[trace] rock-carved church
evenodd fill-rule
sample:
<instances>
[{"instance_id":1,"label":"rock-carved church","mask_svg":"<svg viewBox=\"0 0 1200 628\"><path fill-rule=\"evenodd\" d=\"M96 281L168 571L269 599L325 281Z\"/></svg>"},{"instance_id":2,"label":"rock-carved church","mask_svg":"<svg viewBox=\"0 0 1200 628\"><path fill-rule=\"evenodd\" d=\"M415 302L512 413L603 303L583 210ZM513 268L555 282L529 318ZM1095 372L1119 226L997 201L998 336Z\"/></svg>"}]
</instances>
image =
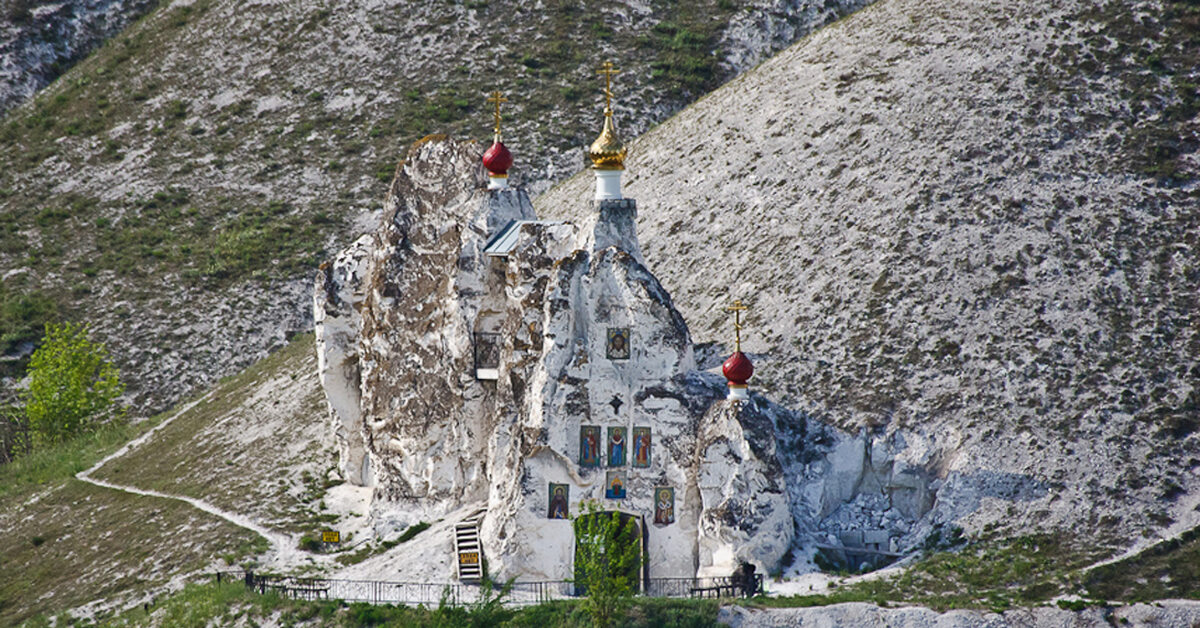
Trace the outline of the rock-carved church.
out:
<instances>
[{"instance_id":1,"label":"rock-carved church","mask_svg":"<svg viewBox=\"0 0 1200 628\"><path fill-rule=\"evenodd\" d=\"M456 535L432 549L455 556L445 574L420 574L425 578L473 580L486 563L492 577L562 581L575 576L573 522L585 501L623 516L644 553L641 580L730 574L741 561L774 570L792 543L794 526L776 452L773 422L745 389L754 368L738 346L720 374L697 371L689 329L664 288L645 265L636 232L637 204L620 191L627 150L618 135L611 102L612 65L607 65L603 130L587 152L597 184L586 224L539 220L525 191L507 184L513 157L500 134L500 94L493 94L497 122L494 143L480 156L476 143L431 136L413 146L388 192L382 224L321 268L314 304L321 375L341 450L341 471L349 481L373 487L372 517L383 535L418 520L457 518Z\"/></svg>"}]
</instances>

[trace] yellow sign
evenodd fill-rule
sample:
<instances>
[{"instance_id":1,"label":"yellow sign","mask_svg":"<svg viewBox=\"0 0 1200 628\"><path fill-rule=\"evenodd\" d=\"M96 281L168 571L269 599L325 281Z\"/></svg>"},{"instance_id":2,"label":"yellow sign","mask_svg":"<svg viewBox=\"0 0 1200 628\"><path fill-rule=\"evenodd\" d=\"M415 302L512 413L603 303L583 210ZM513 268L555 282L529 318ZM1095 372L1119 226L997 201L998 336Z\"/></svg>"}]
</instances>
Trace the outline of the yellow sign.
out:
<instances>
[{"instance_id":1,"label":"yellow sign","mask_svg":"<svg viewBox=\"0 0 1200 628\"><path fill-rule=\"evenodd\" d=\"M322 531L322 541L326 543L340 543L340 535L338 531Z\"/></svg>"},{"instance_id":2,"label":"yellow sign","mask_svg":"<svg viewBox=\"0 0 1200 628\"><path fill-rule=\"evenodd\" d=\"M459 555L459 561L461 565L475 565L479 564L479 552L461 552Z\"/></svg>"}]
</instances>

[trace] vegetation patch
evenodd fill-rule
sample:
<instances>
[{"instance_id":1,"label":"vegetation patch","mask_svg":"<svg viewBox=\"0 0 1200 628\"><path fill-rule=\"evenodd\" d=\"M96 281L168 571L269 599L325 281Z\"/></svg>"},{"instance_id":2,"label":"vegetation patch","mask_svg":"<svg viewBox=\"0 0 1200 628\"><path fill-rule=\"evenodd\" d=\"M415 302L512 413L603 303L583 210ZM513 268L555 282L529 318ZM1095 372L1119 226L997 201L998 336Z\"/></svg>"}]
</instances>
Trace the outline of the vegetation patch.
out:
<instances>
[{"instance_id":1,"label":"vegetation patch","mask_svg":"<svg viewBox=\"0 0 1200 628\"><path fill-rule=\"evenodd\" d=\"M982 609L1000 612L1011 608L1041 605L1058 596L1081 592L1080 568L1100 559L1111 550L1101 547L1087 546L1062 533L1055 533L970 543L958 551L935 553L918 562L897 576L836 587L827 594L754 599L753 604L774 607L805 607L847 602L869 602L884 606L894 603L916 604L942 611L950 609Z\"/></svg>"},{"instance_id":2,"label":"vegetation patch","mask_svg":"<svg viewBox=\"0 0 1200 628\"><path fill-rule=\"evenodd\" d=\"M328 526L336 516L321 510L326 490L339 483L329 475L336 462L336 452L316 436L324 430L326 406L316 376L312 333L296 336L288 345L240 373L222 380L215 388L149 439L144 445L104 465L95 476L116 483L196 498L235 512L255 511L275 528L288 533L308 533ZM256 397L269 382L282 387L278 394L288 402L279 404ZM314 459L325 466L308 469ZM303 448L296 445L308 437Z\"/></svg>"},{"instance_id":3,"label":"vegetation patch","mask_svg":"<svg viewBox=\"0 0 1200 628\"><path fill-rule=\"evenodd\" d=\"M1200 527L1189 530L1175 539L1159 543L1130 558L1094 569L1087 574L1083 583L1089 596L1094 598L1135 602L1147 602L1155 600L1173 598L1200 599Z\"/></svg>"},{"instance_id":4,"label":"vegetation patch","mask_svg":"<svg viewBox=\"0 0 1200 628\"><path fill-rule=\"evenodd\" d=\"M224 553L242 556L263 550L258 536L177 501L144 497L91 485L71 478L48 486L23 482L14 490L7 482L10 470L0 467L7 493L0 499L0 558L0 567L6 576L0 580L0 625L14 625L34 615L69 608L98 599L115 600L165 584L171 577L205 568L214 556ZM53 466L60 471L69 468L60 463Z\"/></svg>"},{"instance_id":5,"label":"vegetation patch","mask_svg":"<svg viewBox=\"0 0 1200 628\"><path fill-rule=\"evenodd\" d=\"M156 603L148 609L138 607L114 616L102 616L96 624L102 627L236 625L254 625L272 623L321 627L364 628L374 626L400 626L416 628L466 628L533 627L592 628L592 620L575 601L554 602L526 608L504 608L498 590L481 603L465 607L453 607L443 604L433 608L324 601L314 602L288 599L272 593L261 595L248 590L240 583L220 583L190 584L179 592ZM665 626L676 628L716 628L719 605L716 600L675 600L638 598L616 624L624 628L647 628Z\"/></svg>"}]
</instances>

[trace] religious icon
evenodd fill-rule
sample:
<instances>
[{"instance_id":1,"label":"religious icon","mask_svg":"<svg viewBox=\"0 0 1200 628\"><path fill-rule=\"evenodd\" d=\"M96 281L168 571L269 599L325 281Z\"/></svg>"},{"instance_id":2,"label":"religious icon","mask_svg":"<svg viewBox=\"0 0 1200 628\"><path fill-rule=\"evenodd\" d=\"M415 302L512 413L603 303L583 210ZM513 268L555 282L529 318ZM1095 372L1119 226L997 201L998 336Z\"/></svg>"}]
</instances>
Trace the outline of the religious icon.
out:
<instances>
[{"instance_id":1,"label":"religious icon","mask_svg":"<svg viewBox=\"0 0 1200 628\"><path fill-rule=\"evenodd\" d=\"M632 466L643 468L649 467L650 463L650 454L651 436L649 427L634 427L632 431L633 439L633 447Z\"/></svg>"},{"instance_id":2,"label":"religious icon","mask_svg":"<svg viewBox=\"0 0 1200 628\"><path fill-rule=\"evenodd\" d=\"M626 480L625 473L621 471L611 471L607 473L607 481L605 495L606 499L624 499L626 496Z\"/></svg>"},{"instance_id":3,"label":"religious icon","mask_svg":"<svg viewBox=\"0 0 1200 628\"><path fill-rule=\"evenodd\" d=\"M675 519L674 514L674 488L668 487L655 487L655 514L654 523L663 525L674 523Z\"/></svg>"},{"instance_id":4,"label":"religious icon","mask_svg":"<svg viewBox=\"0 0 1200 628\"><path fill-rule=\"evenodd\" d=\"M606 357L611 360L624 360L630 358L630 332L629 328L608 328L607 332L606 353Z\"/></svg>"},{"instance_id":5,"label":"religious icon","mask_svg":"<svg viewBox=\"0 0 1200 628\"><path fill-rule=\"evenodd\" d=\"M568 498L569 496L569 486L566 484L549 483L549 496L548 519L569 519L569 514Z\"/></svg>"},{"instance_id":6,"label":"religious icon","mask_svg":"<svg viewBox=\"0 0 1200 628\"><path fill-rule=\"evenodd\" d=\"M627 444L625 427L610 427L608 430L608 466L613 467L626 465L626 452Z\"/></svg>"},{"instance_id":7,"label":"religious icon","mask_svg":"<svg viewBox=\"0 0 1200 628\"><path fill-rule=\"evenodd\" d=\"M586 426L581 426L580 437L580 451L579 464L584 467L595 467L600 466L601 461L600 456L599 443L601 436L601 431L599 426Z\"/></svg>"}]
</instances>

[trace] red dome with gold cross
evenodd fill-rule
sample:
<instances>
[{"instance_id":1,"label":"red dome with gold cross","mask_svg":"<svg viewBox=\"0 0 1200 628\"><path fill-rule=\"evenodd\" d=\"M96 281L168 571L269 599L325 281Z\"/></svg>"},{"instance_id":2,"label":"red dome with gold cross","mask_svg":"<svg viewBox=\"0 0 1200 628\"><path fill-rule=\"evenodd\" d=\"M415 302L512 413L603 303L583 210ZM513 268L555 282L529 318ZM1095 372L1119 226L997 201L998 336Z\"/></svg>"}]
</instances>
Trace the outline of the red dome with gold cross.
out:
<instances>
[{"instance_id":1,"label":"red dome with gold cross","mask_svg":"<svg viewBox=\"0 0 1200 628\"><path fill-rule=\"evenodd\" d=\"M722 372L731 385L745 386L748 380L752 377L754 370L753 365L749 358L741 351L736 351L725 361L722 367Z\"/></svg>"},{"instance_id":2,"label":"red dome with gold cross","mask_svg":"<svg viewBox=\"0 0 1200 628\"><path fill-rule=\"evenodd\" d=\"M491 176L503 177L507 175L508 170L513 164L513 157L511 153L503 143L497 140L491 146L483 155L482 160L484 166L488 171Z\"/></svg>"}]
</instances>

